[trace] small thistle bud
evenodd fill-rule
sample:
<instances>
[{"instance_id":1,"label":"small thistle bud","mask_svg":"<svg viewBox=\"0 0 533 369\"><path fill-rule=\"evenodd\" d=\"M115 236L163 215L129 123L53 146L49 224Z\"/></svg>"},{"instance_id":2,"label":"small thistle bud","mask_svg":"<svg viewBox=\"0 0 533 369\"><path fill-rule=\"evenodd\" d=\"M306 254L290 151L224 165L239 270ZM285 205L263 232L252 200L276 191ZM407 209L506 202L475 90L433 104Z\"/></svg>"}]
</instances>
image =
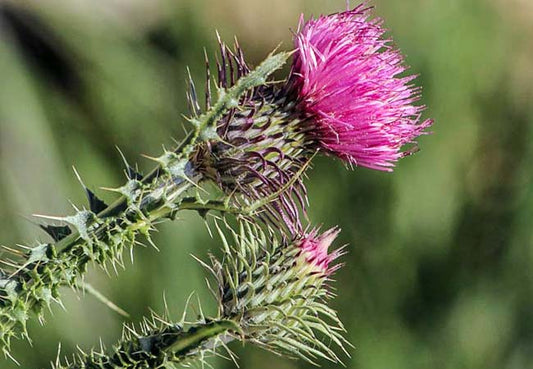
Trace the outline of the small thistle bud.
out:
<instances>
[{"instance_id":1,"label":"small thistle bud","mask_svg":"<svg viewBox=\"0 0 533 369\"><path fill-rule=\"evenodd\" d=\"M340 231L334 228L322 234L315 230L306 235L299 236L292 240L281 240L265 235L257 226L244 224L239 235L234 233L235 248L226 247L223 264L214 259L212 270L217 280L219 288L217 296L220 306L220 316L237 322L245 339L275 352L304 358L310 361L317 355L336 362L340 361L334 352L320 340L320 336L324 335L342 348L345 341L341 334L343 328L335 312L327 307L327 300L331 297L327 283L330 275L339 267L331 263L342 253L338 250L328 253L328 249Z\"/></svg>"}]
</instances>

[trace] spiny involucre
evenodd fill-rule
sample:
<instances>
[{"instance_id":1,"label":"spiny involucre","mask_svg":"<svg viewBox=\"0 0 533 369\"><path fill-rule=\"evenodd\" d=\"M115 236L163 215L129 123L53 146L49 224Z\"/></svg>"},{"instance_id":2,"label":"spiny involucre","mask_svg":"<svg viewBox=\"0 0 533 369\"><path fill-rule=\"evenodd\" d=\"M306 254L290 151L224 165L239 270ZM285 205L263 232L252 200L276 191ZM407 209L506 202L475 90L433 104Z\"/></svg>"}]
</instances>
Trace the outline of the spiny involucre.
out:
<instances>
[{"instance_id":1,"label":"spiny involucre","mask_svg":"<svg viewBox=\"0 0 533 369\"><path fill-rule=\"evenodd\" d=\"M217 279L217 299L219 303L219 315L228 319L235 320L242 329L241 335L246 340L277 353L302 358L313 363L318 356L335 362L340 362L330 343L343 349L346 342L342 335L344 329L335 311L329 307L328 303L332 296L329 284L332 273L340 267L334 262L342 253L341 249L329 250L339 231L335 228L320 234L318 230L298 234L289 239L278 239L272 234L265 234L254 224L243 222L238 233L232 231L235 246L224 245L224 263L213 260L211 269Z\"/></svg>"},{"instance_id":2,"label":"spiny involucre","mask_svg":"<svg viewBox=\"0 0 533 369\"><path fill-rule=\"evenodd\" d=\"M284 183L317 151L335 155L350 164L389 172L399 159L414 152L414 147L405 149L405 145L414 144L417 137L424 134L433 121L429 119L421 121L421 114L425 107L416 103L420 96L420 89L411 83L416 76L404 75L408 68L401 53L384 36L385 31L379 18L370 19L370 8L361 5L352 10L304 21L302 17L294 38L295 46L291 72L286 81L256 88L238 108L228 112L221 121L217 131L222 140L206 149L199 158L199 168L210 175L224 188L236 188L259 197ZM235 58L237 65L245 65L243 59ZM291 200L285 196L281 203ZM221 73L226 76L224 68Z\"/></svg>"}]
</instances>

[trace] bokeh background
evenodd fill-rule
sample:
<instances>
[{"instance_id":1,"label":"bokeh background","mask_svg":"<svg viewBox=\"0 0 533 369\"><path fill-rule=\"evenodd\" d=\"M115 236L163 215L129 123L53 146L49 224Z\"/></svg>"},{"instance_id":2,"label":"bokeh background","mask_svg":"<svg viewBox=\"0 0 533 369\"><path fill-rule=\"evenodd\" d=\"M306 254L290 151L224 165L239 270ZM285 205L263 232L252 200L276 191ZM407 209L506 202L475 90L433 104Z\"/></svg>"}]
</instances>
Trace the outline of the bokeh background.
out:
<instances>
[{"instance_id":1,"label":"bokeh background","mask_svg":"<svg viewBox=\"0 0 533 369\"><path fill-rule=\"evenodd\" d=\"M393 175L360 168L350 172L332 158L318 158L308 181L311 202L310 219L327 227L339 224L343 230L339 244L349 243L346 266L336 274L337 297L333 302L355 347L344 361L348 368L366 369L469 368L533 368L533 63L533 1L526 0L375 0L376 14L382 17L424 88L423 103L428 105L427 115L436 119L432 135L420 139L421 152L400 162ZM203 80L203 47L212 55L216 52L215 29L228 41L237 35L250 63L257 65L281 40L283 49L291 49L291 30L296 28L299 14L326 14L346 8L343 0L58 0L26 1L0 1L0 243L10 245L46 239L30 218L31 213L71 214L71 204L84 204L84 195L70 167L74 165L91 188L120 185L125 179L116 146L143 169L151 167L138 154L159 154L161 145L183 136L186 65L200 84ZM165 224L155 238L160 250L136 248L134 265L116 275L107 276L96 269L87 279L138 321L150 308L162 312L164 291L172 314L179 320L187 296L194 290L208 311L215 309L204 282L205 272L189 255L204 256L217 246L196 214L184 214L182 221ZM43 328L36 321L29 324L34 346L22 341L14 343L14 355L24 368L47 368L55 358L59 341L65 354L92 347L115 342L120 336L122 318L90 296L80 296L67 289L64 302L66 311L54 305ZM304 362L283 359L249 346L234 345L243 368L308 368ZM216 368L234 368L233 362L213 360ZM17 368L10 360L0 359L1 369ZM324 368L338 367L321 361Z\"/></svg>"}]
</instances>

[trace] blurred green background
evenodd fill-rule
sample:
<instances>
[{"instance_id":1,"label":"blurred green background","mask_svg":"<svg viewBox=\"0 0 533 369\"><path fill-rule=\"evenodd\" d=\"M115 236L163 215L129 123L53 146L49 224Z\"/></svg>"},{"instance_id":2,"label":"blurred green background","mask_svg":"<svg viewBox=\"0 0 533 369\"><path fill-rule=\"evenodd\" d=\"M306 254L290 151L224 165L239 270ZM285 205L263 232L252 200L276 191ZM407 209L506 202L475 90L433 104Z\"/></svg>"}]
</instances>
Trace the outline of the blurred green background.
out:
<instances>
[{"instance_id":1,"label":"blurred green background","mask_svg":"<svg viewBox=\"0 0 533 369\"><path fill-rule=\"evenodd\" d=\"M339 244L349 243L345 267L336 274L337 297L333 302L355 347L345 362L349 368L366 369L464 368L533 368L533 164L533 2L526 0L384 0L372 2L415 72L422 74L417 83L423 85L427 116L436 119L432 135L420 139L421 152L400 162L393 175L359 168L348 172L339 161L319 157L308 181L312 221L328 227L338 224L343 230ZM224 0L70 0L0 1L0 243L10 245L47 238L28 220L31 213L71 214L71 203L83 204L86 199L70 167L74 165L91 188L118 186L124 178L117 145L131 162L138 161L142 169L152 165L139 157L139 153L158 155L162 144L172 145L172 139L183 136L186 65L200 84L203 80L203 46L211 56L216 52L215 29L228 41L237 35L249 61L256 65L282 40L282 48L291 49L291 29L295 30L299 13L319 15L341 10L346 6L343 0ZM162 311L164 291L174 318L179 319L188 294L195 290L206 309L215 308L204 282L205 273L189 254L204 257L216 244L197 215L190 213L180 221L165 224L154 239L161 250L136 248L134 265L116 275L108 276L95 269L87 279L131 314L134 323L151 309ZM99 345L98 337L108 345L119 339L122 319L90 296L65 291L65 311L54 305L44 328L34 321L29 326L34 346L22 341L14 343L14 354L24 368L47 368L56 355L59 341L65 354ZM283 359L249 346L234 345L243 368L308 368L304 362ZM233 368L233 363L215 359L216 368ZM17 368L8 359L0 361L1 369Z\"/></svg>"}]
</instances>

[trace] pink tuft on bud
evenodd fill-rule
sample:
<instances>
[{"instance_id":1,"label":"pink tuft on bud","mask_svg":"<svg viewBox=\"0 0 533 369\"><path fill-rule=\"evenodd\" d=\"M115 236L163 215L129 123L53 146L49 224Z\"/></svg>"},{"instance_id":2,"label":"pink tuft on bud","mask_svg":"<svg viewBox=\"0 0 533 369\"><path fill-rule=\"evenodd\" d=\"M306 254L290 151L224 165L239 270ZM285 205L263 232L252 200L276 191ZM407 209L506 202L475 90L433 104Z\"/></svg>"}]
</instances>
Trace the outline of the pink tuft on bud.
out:
<instances>
[{"instance_id":1,"label":"pink tuft on bud","mask_svg":"<svg viewBox=\"0 0 533 369\"><path fill-rule=\"evenodd\" d=\"M382 38L385 32L380 19L369 19L370 9L361 5L353 10L309 20L305 24L301 18L298 32L295 36L296 53L294 57L290 83L298 91L299 107L306 115L314 118L313 134L321 147L331 153L352 164L390 172L396 161L414 150L401 151L404 145L411 143L432 124L432 120L418 121L425 107L412 105L419 99L420 89L409 83L417 76L400 76L407 68L399 51L390 45L390 40Z\"/></svg>"},{"instance_id":2,"label":"pink tuft on bud","mask_svg":"<svg viewBox=\"0 0 533 369\"><path fill-rule=\"evenodd\" d=\"M336 270L339 266L331 266L330 263L340 256L341 252L339 249L330 253L328 251L330 246L336 238L340 231L341 230L335 227L319 235L317 230L312 231L301 240L299 246L302 251L307 261L320 269L320 271L326 274L330 274Z\"/></svg>"}]
</instances>

